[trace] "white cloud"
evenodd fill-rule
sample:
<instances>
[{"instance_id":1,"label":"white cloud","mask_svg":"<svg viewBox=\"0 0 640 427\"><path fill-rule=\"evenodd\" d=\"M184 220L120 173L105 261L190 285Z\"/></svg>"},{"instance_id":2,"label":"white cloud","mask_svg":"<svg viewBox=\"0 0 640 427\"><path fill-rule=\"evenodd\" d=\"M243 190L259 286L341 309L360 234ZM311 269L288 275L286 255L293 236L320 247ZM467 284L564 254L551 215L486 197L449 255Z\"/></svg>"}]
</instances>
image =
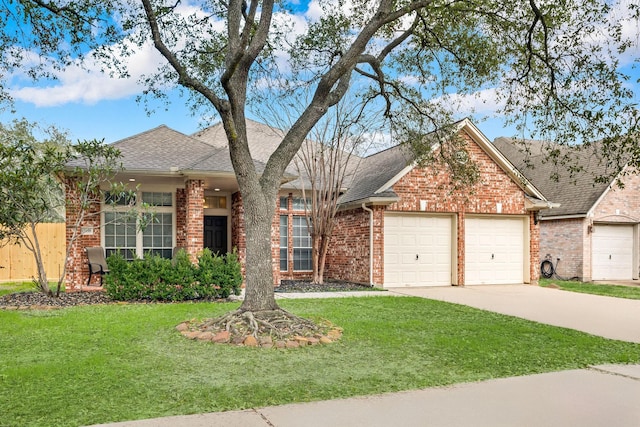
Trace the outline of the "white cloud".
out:
<instances>
[{"instance_id":1,"label":"white cloud","mask_svg":"<svg viewBox=\"0 0 640 427\"><path fill-rule=\"evenodd\" d=\"M491 88L482 90L472 94L461 94L453 93L437 99L432 102L449 105L451 109L459 113L460 116L482 115L483 116L495 116L504 105L504 101L499 99L496 88Z\"/></svg>"},{"instance_id":2,"label":"white cloud","mask_svg":"<svg viewBox=\"0 0 640 427\"><path fill-rule=\"evenodd\" d=\"M58 79L45 84L39 84L27 86L15 84L9 91L15 100L33 104L38 107L47 107L58 106L70 103L94 104L102 100L112 100L125 98L142 92L142 87L138 80L141 76L154 72L162 62L162 58L150 44L136 49L132 55L126 59L130 76L126 78L109 77L109 74L101 71L101 65L88 55L84 68L78 63L73 64L61 71L51 71ZM14 82L21 76L15 75Z\"/></svg>"}]
</instances>

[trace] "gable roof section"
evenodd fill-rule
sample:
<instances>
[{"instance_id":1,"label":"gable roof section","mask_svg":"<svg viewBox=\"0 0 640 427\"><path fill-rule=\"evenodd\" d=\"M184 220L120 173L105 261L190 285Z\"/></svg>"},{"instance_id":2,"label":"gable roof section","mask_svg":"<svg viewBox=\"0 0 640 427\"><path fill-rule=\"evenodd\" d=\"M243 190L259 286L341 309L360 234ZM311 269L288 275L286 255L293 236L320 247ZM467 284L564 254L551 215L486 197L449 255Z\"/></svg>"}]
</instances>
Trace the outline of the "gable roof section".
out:
<instances>
[{"instance_id":1,"label":"gable roof section","mask_svg":"<svg viewBox=\"0 0 640 427\"><path fill-rule=\"evenodd\" d=\"M219 160L215 166L215 170L229 172L233 171L223 152L203 142L162 125L148 131L115 142L112 146L120 150L122 156L121 160L126 171L134 172L138 171L173 172L193 169L194 165L201 163L204 159L215 157Z\"/></svg>"},{"instance_id":2,"label":"gable roof section","mask_svg":"<svg viewBox=\"0 0 640 427\"><path fill-rule=\"evenodd\" d=\"M583 151L576 153L576 166L584 167L584 172L580 172L572 176L561 166L545 160L544 143L540 141L525 140L526 150L512 139L502 137L496 139L492 144L502 153L532 182L540 189L547 198L560 203L560 206L551 210L541 212L541 217L584 217L610 187L610 183L595 183L594 176L603 175L607 172L606 166L590 153ZM562 155L568 152L567 147L558 147ZM551 179L557 175L559 180Z\"/></svg>"},{"instance_id":3,"label":"gable roof section","mask_svg":"<svg viewBox=\"0 0 640 427\"><path fill-rule=\"evenodd\" d=\"M396 197L391 187L404 176L417 166L412 155L407 148L399 145L366 158L359 170L349 190L341 200L342 204L368 200L372 201L378 198L385 199ZM543 193L527 180L509 160L499 152L474 124L468 118L457 123L457 131L466 131L470 136L527 195L534 200L547 201Z\"/></svg>"}]
</instances>

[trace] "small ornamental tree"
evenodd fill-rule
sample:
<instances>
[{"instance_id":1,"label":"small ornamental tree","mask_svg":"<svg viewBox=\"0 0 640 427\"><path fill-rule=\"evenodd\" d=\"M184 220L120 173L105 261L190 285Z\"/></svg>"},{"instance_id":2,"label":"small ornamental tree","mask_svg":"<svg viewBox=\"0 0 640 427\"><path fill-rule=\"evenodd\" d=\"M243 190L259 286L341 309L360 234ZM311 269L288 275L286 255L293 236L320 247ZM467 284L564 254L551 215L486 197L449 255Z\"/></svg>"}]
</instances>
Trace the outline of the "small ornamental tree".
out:
<instances>
[{"instance_id":1,"label":"small ornamental tree","mask_svg":"<svg viewBox=\"0 0 640 427\"><path fill-rule=\"evenodd\" d=\"M90 204L99 203L99 185L112 177L116 170L119 153L116 149L106 146L101 141L81 141L72 146L63 134L54 129L49 130L50 137L41 142L37 141L31 131L36 126L21 120L10 127L0 126L0 244L21 244L33 254L37 268L36 284L40 290L50 296L56 296L60 294L66 273L66 262L55 289L50 288L44 265L41 246L36 229L37 225L51 220L52 212L64 211L65 206L64 197L53 197L52 194L62 193L66 185L74 185L73 191L67 192L74 194L77 200L71 200L79 210L78 221L74 224L66 224L72 231L72 237L67 240L66 259L73 244L78 238L81 224L88 214ZM81 161L82 166L71 168L67 166L70 161ZM77 180L66 180L65 176L76 176Z\"/></svg>"}]
</instances>

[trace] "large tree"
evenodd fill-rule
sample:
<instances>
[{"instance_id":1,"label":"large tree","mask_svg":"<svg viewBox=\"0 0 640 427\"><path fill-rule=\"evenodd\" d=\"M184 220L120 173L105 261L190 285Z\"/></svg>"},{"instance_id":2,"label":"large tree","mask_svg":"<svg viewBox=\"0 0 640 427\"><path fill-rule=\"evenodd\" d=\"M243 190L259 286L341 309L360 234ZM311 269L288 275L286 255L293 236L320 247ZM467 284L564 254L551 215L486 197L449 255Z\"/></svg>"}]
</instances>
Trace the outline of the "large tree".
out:
<instances>
[{"instance_id":1,"label":"large tree","mask_svg":"<svg viewBox=\"0 0 640 427\"><path fill-rule=\"evenodd\" d=\"M619 60L636 40L625 38L626 25L637 23L637 4L604 0L521 1L505 0L316 0L306 3L268 0L114 1L4 0L7 11L2 12L4 68L30 65L33 76L56 74L50 64L61 68L90 53L114 72L126 76L128 61L136 50L152 44L166 61L156 74L146 77L147 92L161 96L168 87L179 85L190 94L195 107L210 106L222 120L245 209L246 237L246 296L240 312L278 310L273 291L270 236L276 197L284 172L313 126L354 87L372 109L381 110L394 126L396 139L433 143L434 139L421 138L427 130L447 129L461 97L488 92L510 120L536 131L538 136L584 141L620 135L635 130L634 94L625 86L626 76L620 72ZM313 95L259 174L251 160L245 116L248 103L310 89ZM295 13L307 5L319 12L305 20ZM14 28L27 25L30 30L16 33ZM443 131L440 143L446 143L449 134ZM40 55L40 61L32 61L34 53Z\"/></svg>"}]
</instances>

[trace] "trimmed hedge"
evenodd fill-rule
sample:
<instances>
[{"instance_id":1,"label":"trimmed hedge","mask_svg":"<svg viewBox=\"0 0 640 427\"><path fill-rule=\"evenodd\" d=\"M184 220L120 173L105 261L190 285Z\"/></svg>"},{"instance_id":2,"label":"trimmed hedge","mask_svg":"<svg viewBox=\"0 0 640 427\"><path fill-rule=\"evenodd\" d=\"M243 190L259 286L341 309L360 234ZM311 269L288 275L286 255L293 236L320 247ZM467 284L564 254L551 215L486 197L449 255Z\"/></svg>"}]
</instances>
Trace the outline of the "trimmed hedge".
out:
<instances>
[{"instance_id":1,"label":"trimmed hedge","mask_svg":"<svg viewBox=\"0 0 640 427\"><path fill-rule=\"evenodd\" d=\"M239 295L242 281L240 264L236 251L223 256L212 254L210 250L205 248L199 256L197 264L192 263L188 254L183 249L178 252L173 260L148 255L143 258L130 261L125 260L119 252L108 257L107 261L110 271L105 277L105 286L107 294L114 300L184 301L189 300L225 298L232 294Z\"/></svg>"}]
</instances>

